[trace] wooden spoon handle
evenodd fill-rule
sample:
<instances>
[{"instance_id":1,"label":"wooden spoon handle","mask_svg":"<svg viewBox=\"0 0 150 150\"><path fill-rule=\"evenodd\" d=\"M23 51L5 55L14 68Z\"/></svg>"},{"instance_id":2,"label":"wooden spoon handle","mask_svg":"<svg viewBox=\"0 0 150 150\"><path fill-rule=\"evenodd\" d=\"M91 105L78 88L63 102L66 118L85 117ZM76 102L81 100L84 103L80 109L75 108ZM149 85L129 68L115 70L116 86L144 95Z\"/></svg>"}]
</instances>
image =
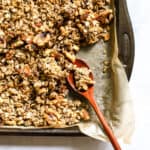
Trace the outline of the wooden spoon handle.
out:
<instances>
[{"instance_id":1,"label":"wooden spoon handle","mask_svg":"<svg viewBox=\"0 0 150 150\"><path fill-rule=\"evenodd\" d=\"M113 132L109 126L104 116L100 110L96 102L93 98L89 98L91 99L89 100L91 104L97 115L97 116L103 127L111 142L115 150L121 150L121 148Z\"/></svg>"}]
</instances>

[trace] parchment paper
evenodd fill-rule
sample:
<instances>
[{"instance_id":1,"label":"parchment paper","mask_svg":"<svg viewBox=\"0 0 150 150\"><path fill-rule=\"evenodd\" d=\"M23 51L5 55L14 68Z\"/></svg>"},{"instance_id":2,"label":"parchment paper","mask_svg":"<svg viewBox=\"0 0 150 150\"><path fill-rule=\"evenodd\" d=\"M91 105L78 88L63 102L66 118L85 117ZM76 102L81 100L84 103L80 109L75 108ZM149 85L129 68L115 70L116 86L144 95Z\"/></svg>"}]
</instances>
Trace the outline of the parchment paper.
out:
<instances>
[{"instance_id":1,"label":"parchment paper","mask_svg":"<svg viewBox=\"0 0 150 150\"><path fill-rule=\"evenodd\" d=\"M102 41L98 42L98 43L91 47L85 48L79 52L79 57L85 60L90 66L94 74L95 80L96 81L95 88L95 98L107 120L109 124L117 138L121 140L125 143L130 143L130 139L132 134L134 130L134 118L132 105L132 99L130 93L127 77L125 71L125 70L118 57L118 49L116 29L116 19L114 19L114 24L113 22L111 34L112 39L110 43L105 43ZM105 135L105 133L101 127L99 122L96 118L96 114L95 116L93 111L92 114L92 118L90 122L85 123L81 123L78 125L82 133L99 140L108 141L107 135ZM103 65L102 64L104 60L110 60L111 62L111 71L107 73L103 74L101 70L102 70ZM106 52L106 55L103 53Z\"/></svg>"}]
</instances>

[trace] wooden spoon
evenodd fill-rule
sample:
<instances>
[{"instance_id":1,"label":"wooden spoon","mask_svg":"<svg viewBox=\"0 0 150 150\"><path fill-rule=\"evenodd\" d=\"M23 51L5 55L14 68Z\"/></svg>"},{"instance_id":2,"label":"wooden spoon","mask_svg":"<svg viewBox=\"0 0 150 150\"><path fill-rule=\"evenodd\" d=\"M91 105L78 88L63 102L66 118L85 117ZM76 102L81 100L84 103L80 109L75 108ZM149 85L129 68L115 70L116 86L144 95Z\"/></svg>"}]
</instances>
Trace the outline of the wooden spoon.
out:
<instances>
[{"instance_id":1,"label":"wooden spoon","mask_svg":"<svg viewBox=\"0 0 150 150\"><path fill-rule=\"evenodd\" d=\"M99 120L101 123L105 131L113 146L115 150L121 150L121 148L113 132L109 126L104 116L100 110L94 98L94 86L89 86L88 90L86 91L82 91L82 92L77 90L75 86L74 77L73 73L70 73L68 77L67 76L67 80L72 89L77 93L87 99L95 111ZM82 67L90 69L89 68L89 66L83 61L79 59L76 59L76 61L74 63L76 66L82 68ZM90 75L89 75L91 79L93 79L93 75L91 71Z\"/></svg>"}]
</instances>

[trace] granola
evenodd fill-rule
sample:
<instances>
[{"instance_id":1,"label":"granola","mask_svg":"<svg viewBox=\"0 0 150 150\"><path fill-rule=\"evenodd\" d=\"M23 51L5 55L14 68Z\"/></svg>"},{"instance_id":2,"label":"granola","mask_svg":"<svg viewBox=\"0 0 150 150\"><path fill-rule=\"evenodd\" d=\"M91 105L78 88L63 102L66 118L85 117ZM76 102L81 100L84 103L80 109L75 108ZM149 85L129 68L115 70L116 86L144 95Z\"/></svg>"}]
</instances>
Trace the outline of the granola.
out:
<instances>
[{"instance_id":1,"label":"granola","mask_svg":"<svg viewBox=\"0 0 150 150\"><path fill-rule=\"evenodd\" d=\"M76 58L76 54L80 49L81 46L85 46L96 43L100 38L106 41L110 39L109 32L109 25L113 17L112 10L109 8L110 4L110 0L31 0L0 0L0 125L21 126L31 126L40 127L47 126L55 128L75 124L83 120L89 120L90 116L88 112L88 105L81 101L67 98L68 90L66 82L66 78L70 71L75 71L76 85L79 90L87 90L88 85L95 83L89 78L89 70L81 69L76 68L73 64Z\"/></svg>"},{"instance_id":2,"label":"granola","mask_svg":"<svg viewBox=\"0 0 150 150\"><path fill-rule=\"evenodd\" d=\"M89 68L85 68L81 67L83 68L75 68L74 75L75 82L76 88L80 91L84 91L88 90L88 88L89 86L94 84L94 82L92 78L90 76L91 70L87 69Z\"/></svg>"}]
</instances>

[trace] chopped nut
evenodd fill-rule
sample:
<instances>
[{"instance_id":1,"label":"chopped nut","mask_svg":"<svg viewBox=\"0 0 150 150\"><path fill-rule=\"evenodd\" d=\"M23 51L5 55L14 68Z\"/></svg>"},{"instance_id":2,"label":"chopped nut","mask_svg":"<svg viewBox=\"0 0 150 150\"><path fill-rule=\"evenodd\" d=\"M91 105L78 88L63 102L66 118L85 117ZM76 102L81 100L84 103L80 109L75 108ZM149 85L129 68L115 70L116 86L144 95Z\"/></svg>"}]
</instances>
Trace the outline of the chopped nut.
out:
<instances>
[{"instance_id":1,"label":"chopped nut","mask_svg":"<svg viewBox=\"0 0 150 150\"><path fill-rule=\"evenodd\" d=\"M108 41L110 38L110 34L106 32L107 33L101 33L100 36L104 38L104 41Z\"/></svg>"},{"instance_id":2,"label":"chopped nut","mask_svg":"<svg viewBox=\"0 0 150 150\"><path fill-rule=\"evenodd\" d=\"M75 58L76 60L75 55L73 55L66 51L64 51L65 56L72 62L75 62Z\"/></svg>"},{"instance_id":3,"label":"chopped nut","mask_svg":"<svg viewBox=\"0 0 150 150\"><path fill-rule=\"evenodd\" d=\"M88 114L87 110L83 109L81 111L81 118L85 120L89 120L90 119L89 112Z\"/></svg>"},{"instance_id":4,"label":"chopped nut","mask_svg":"<svg viewBox=\"0 0 150 150\"><path fill-rule=\"evenodd\" d=\"M45 33L41 33L37 35L33 38L33 43L39 46L46 46L44 45L48 43L50 39L50 35L48 34L45 35Z\"/></svg>"},{"instance_id":5,"label":"chopped nut","mask_svg":"<svg viewBox=\"0 0 150 150\"><path fill-rule=\"evenodd\" d=\"M11 47L14 48L16 48L21 46L25 43L23 41L19 40L17 41L13 43L12 43Z\"/></svg>"},{"instance_id":6,"label":"chopped nut","mask_svg":"<svg viewBox=\"0 0 150 150\"><path fill-rule=\"evenodd\" d=\"M30 76L31 74L31 70L29 66L30 65L25 65L22 71L20 72L23 73L27 76Z\"/></svg>"},{"instance_id":7,"label":"chopped nut","mask_svg":"<svg viewBox=\"0 0 150 150\"><path fill-rule=\"evenodd\" d=\"M14 57L15 51L13 50L9 50L6 54L6 58L7 60L12 59L13 55Z\"/></svg>"},{"instance_id":8,"label":"chopped nut","mask_svg":"<svg viewBox=\"0 0 150 150\"><path fill-rule=\"evenodd\" d=\"M7 125L11 125L15 126L16 125L16 121L14 120L5 120L5 124Z\"/></svg>"}]
</instances>

